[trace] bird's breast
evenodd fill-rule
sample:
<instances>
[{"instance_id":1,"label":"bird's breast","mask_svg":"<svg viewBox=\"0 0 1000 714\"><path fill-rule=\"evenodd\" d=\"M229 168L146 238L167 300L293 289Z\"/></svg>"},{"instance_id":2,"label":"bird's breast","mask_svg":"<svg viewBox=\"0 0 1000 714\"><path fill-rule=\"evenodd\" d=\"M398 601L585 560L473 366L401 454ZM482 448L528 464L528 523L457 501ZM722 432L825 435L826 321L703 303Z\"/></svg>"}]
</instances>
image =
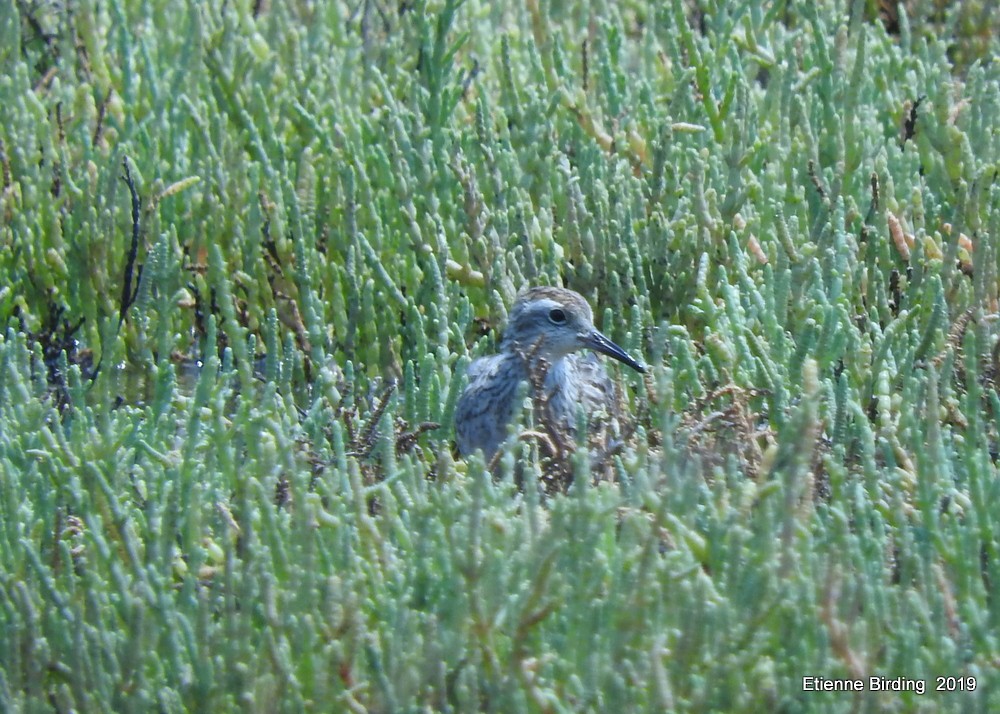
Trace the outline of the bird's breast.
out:
<instances>
[{"instance_id":1,"label":"bird's breast","mask_svg":"<svg viewBox=\"0 0 1000 714\"><path fill-rule=\"evenodd\" d=\"M571 354L552 365L544 382L548 407L552 418L572 433L575 429L578 409L582 406L588 416L593 417L596 413L607 411L612 403L612 384L603 366L595 355L590 354L586 355Z\"/></svg>"}]
</instances>

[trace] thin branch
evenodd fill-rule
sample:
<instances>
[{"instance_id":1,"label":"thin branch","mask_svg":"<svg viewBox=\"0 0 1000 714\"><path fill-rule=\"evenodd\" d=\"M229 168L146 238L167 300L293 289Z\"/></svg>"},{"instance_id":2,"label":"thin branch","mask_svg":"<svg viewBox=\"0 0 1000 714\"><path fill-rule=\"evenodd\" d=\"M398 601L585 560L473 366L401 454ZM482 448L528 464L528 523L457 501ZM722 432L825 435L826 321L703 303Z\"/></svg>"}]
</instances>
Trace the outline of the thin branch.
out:
<instances>
[{"instance_id":1,"label":"thin branch","mask_svg":"<svg viewBox=\"0 0 1000 714\"><path fill-rule=\"evenodd\" d=\"M127 156L123 160L124 174L123 179L128 187L131 198L131 208L132 226L131 243L125 268L120 302L119 321L119 330L123 323L129 307L133 304L138 292L142 269L140 265L133 290L132 286L136 263L140 233L140 222L141 202L132 177Z\"/></svg>"}]
</instances>

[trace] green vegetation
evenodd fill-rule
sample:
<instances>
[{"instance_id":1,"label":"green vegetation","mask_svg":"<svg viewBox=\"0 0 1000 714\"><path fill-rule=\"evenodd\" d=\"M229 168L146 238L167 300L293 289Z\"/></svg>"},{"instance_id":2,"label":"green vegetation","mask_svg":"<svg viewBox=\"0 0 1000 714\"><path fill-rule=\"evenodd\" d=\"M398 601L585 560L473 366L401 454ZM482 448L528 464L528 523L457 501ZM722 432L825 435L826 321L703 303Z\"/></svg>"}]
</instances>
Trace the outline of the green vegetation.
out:
<instances>
[{"instance_id":1,"label":"green vegetation","mask_svg":"<svg viewBox=\"0 0 1000 714\"><path fill-rule=\"evenodd\" d=\"M984 711L1000 709L1000 479L1000 309L1000 13L987 2L723 2L405 2L0 0L0 320L0 711L630 712L693 711ZM649 378L617 370L636 433L615 460L616 483L591 484L582 458L567 494L540 493L544 472L527 443L508 450L494 479L480 460L453 458L451 416L468 360L491 349L518 288L562 283L591 299L602 331L653 366ZM921 679L927 692L805 693L802 677ZM934 691L938 676L960 677L976 691Z\"/></svg>"}]
</instances>

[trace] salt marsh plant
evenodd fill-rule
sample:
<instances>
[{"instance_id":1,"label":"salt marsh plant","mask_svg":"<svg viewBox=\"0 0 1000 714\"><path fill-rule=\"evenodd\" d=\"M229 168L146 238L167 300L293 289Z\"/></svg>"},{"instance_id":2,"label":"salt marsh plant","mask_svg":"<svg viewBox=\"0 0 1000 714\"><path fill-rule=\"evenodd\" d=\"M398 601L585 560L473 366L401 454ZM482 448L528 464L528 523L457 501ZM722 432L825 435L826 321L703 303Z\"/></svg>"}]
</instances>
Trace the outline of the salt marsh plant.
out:
<instances>
[{"instance_id":1,"label":"salt marsh plant","mask_svg":"<svg viewBox=\"0 0 1000 714\"><path fill-rule=\"evenodd\" d=\"M998 522L998 237L1000 233L998 16L989 3L581 2L178 2L167 0L57 3L0 1L0 653L0 700L9 711L530 711L989 710L997 708L1000 557ZM469 360L493 350L509 306L524 285L563 285L585 295L601 332L651 365L649 378L618 372L636 433L614 460L615 483L592 486L580 457L567 494L542 494L545 466L527 446L507 449L493 478L479 458L452 455L453 413ZM924 679L927 692L804 692L802 677L867 678Z\"/></svg>"}]
</instances>

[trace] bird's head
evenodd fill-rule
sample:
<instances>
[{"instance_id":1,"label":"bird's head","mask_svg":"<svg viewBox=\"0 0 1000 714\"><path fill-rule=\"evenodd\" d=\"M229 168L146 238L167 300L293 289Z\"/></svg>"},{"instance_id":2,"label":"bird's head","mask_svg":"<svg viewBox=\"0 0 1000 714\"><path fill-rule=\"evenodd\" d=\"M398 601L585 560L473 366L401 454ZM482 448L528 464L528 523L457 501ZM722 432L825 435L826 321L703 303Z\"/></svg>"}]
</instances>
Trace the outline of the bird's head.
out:
<instances>
[{"instance_id":1,"label":"bird's head","mask_svg":"<svg viewBox=\"0 0 1000 714\"><path fill-rule=\"evenodd\" d=\"M504 347L513 347L542 359L551 364L571 353L585 349L590 349L616 359L641 373L645 373L645 367L594 327L592 310L584 298L576 292L567 289L551 287L536 287L521 293L511 309L503 340Z\"/></svg>"}]
</instances>

